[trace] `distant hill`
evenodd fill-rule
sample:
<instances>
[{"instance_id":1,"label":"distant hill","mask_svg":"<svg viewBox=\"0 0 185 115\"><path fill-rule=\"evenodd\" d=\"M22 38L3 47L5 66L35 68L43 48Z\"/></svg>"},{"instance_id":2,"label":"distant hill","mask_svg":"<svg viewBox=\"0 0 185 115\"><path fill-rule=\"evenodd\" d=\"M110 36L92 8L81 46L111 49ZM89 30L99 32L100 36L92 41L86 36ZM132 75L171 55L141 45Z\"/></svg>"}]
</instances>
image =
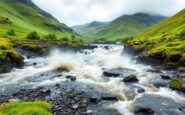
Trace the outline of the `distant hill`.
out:
<instances>
[{"instance_id":1,"label":"distant hill","mask_svg":"<svg viewBox=\"0 0 185 115\"><path fill-rule=\"evenodd\" d=\"M75 31L83 36L93 38L100 38L113 39L111 40L118 39L122 39L128 37L130 37L142 32L148 28L161 21L165 19L167 17L161 16L153 16L148 14L140 13L136 13L138 14L130 15L124 15L110 22L105 23L99 22L94 21L94 22L83 25L75 26L72 27Z\"/></svg>"},{"instance_id":2,"label":"distant hill","mask_svg":"<svg viewBox=\"0 0 185 115\"><path fill-rule=\"evenodd\" d=\"M143 51L145 52L144 55L146 57L150 57L157 58L163 60L167 63L172 65L180 64L185 65L185 9L182 11L170 18L165 20L158 24L152 27L141 34L135 37L131 40L129 40L127 44L131 47L137 50Z\"/></svg>"},{"instance_id":3,"label":"distant hill","mask_svg":"<svg viewBox=\"0 0 185 115\"><path fill-rule=\"evenodd\" d=\"M58 21L56 19L46 12L42 10L38 7L30 0L1 0L0 3L0 36L4 36L8 30L12 29L16 31L17 37L21 38L26 36L26 34L32 31L36 31L40 34L46 35L44 34L54 33L58 35L56 36L70 36L74 34L76 35L76 34L71 28L66 26L65 24L61 23Z\"/></svg>"},{"instance_id":4,"label":"distant hill","mask_svg":"<svg viewBox=\"0 0 185 115\"><path fill-rule=\"evenodd\" d=\"M87 24L74 26L72 27L73 29L74 30L81 35L85 37L92 37L93 38L96 34L97 31L105 26L107 23L95 21L92 22Z\"/></svg>"}]
</instances>

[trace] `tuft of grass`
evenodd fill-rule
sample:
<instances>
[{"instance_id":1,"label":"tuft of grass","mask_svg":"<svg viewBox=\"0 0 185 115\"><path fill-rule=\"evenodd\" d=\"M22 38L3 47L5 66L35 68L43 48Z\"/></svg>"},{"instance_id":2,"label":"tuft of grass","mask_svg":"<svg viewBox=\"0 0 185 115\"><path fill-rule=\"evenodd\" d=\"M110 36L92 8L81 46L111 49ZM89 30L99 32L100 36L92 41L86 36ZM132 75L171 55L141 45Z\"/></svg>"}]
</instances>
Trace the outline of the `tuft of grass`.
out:
<instances>
[{"instance_id":1,"label":"tuft of grass","mask_svg":"<svg viewBox=\"0 0 185 115\"><path fill-rule=\"evenodd\" d=\"M13 57L17 58L21 56L15 51L15 48L14 50L13 45L11 43L4 39L0 38L0 60L3 61L1 60L6 60L8 55L9 54L11 54Z\"/></svg>"},{"instance_id":2,"label":"tuft of grass","mask_svg":"<svg viewBox=\"0 0 185 115\"><path fill-rule=\"evenodd\" d=\"M49 103L41 101L35 101L33 102L12 102L4 105L0 105L0 115L51 115L51 105Z\"/></svg>"}]
</instances>

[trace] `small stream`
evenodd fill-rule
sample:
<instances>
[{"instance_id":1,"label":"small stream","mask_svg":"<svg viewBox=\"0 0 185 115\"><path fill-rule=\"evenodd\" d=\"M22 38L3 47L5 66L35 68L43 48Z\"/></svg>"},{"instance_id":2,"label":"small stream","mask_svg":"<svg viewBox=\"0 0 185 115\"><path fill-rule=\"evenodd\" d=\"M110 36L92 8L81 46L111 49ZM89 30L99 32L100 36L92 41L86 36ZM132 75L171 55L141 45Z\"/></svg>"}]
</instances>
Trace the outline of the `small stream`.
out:
<instances>
[{"instance_id":1,"label":"small stream","mask_svg":"<svg viewBox=\"0 0 185 115\"><path fill-rule=\"evenodd\" d=\"M88 85L94 88L100 92L104 92L110 94L114 96L118 99L117 101L105 102L102 105L104 108L113 109L124 115L133 115L137 113L141 115L145 115L146 112L153 114L160 115L185 115L185 99L184 94L174 91L170 90L167 86L162 87L158 87L153 84L162 84L167 85L171 80L165 80L161 78L161 74L173 75L173 71L168 71L160 70L160 72L153 72L148 70L154 70L151 66L146 65L137 63L133 58L123 53L124 46L118 45L98 45L98 47L94 49L85 49L76 53L76 52L69 51L65 52L60 50L53 50L48 56L42 57L29 58L29 60L25 55L25 65L23 69L15 69L8 73L4 74L0 74L0 95L11 95L14 93L18 92L22 89L35 89L41 87L45 87L63 83L70 80L65 76L73 76L77 79L71 83L78 83L77 85L83 84ZM124 82L123 80L125 77L133 75L137 77L138 81L132 82ZM110 77L105 75L105 71L109 74L114 73L119 73L119 75ZM86 92L93 93L90 89ZM89 112L93 113L93 109ZM82 90L86 90L83 87Z\"/></svg>"}]
</instances>

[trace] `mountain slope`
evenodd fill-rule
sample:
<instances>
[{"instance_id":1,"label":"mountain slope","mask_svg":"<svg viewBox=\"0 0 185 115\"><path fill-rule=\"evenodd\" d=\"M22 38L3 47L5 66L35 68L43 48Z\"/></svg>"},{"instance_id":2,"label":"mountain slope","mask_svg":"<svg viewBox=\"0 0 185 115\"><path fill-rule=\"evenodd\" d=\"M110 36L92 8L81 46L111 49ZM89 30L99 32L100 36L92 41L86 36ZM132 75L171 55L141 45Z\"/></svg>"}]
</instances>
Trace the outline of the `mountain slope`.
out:
<instances>
[{"instance_id":1,"label":"mountain slope","mask_svg":"<svg viewBox=\"0 0 185 115\"><path fill-rule=\"evenodd\" d=\"M147 57L152 57L160 59L165 61L166 63L175 64L179 63L184 64L185 56L185 13L185 9L183 10L174 16L160 23L149 29L143 33L135 37L134 38L134 39L128 41L128 45L138 50L145 51L144 56Z\"/></svg>"},{"instance_id":2,"label":"mountain slope","mask_svg":"<svg viewBox=\"0 0 185 115\"><path fill-rule=\"evenodd\" d=\"M76 34L72 29L68 27L64 24L60 23L53 17L49 14L39 8L30 0L1 0L0 3L0 35L3 36L5 35L7 31L11 29L15 30L17 37L21 37L21 38L25 37L26 34L34 30L35 32L36 30L39 34L46 35L44 34L54 33L58 35L59 36L68 36L74 34Z\"/></svg>"},{"instance_id":3,"label":"mountain slope","mask_svg":"<svg viewBox=\"0 0 185 115\"><path fill-rule=\"evenodd\" d=\"M21 55L13 48L16 47L20 47L30 51L39 52L39 54L43 53L49 47L57 45L66 44L75 45L79 43L77 39L72 39L73 38L77 38L78 34L64 24L63 24L59 22L53 17L49 14L39 8L30 0L0 0L0 73L9 71L13 67L22 67L23 63L23 59ZM58 40L57 40L56 37L59 38L63 38ZM27 39L28 34L30 39ZM72 40L67 39L71 37ZM37 31L35 32L32 31ZM32 32L31 34L29 33ZM36 37L37 39L35 40Z\"/></svg>"},{"instance_id":4,"label":"mountain slope","mask_svg":"<svg viewBox=\"0 0 185 115\"><path fill-rule=\"evenodd\" d=\"M136 13L138 14L130 15L124 15L108 23L101 23L97 26L94 27L90 26L93 22L92 23L80 26L76 26L72 27L75 31L82 35L86 37L97 38L115 39L120 39L133 36L141 32L142 32L149 27L165 19L165 17L161 16L152 16L147 14L141 13Z\"/></svg>"}]
</instances>

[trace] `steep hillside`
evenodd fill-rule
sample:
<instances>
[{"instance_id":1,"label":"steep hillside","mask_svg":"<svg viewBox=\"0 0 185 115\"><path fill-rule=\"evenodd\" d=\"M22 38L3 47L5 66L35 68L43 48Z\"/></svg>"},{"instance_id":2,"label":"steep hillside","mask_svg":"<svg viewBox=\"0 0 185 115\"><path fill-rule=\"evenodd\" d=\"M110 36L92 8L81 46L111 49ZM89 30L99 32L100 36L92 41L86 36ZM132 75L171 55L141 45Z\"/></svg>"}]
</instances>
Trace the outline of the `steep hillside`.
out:
<instances>
[{"instance_id":1,"label":"steep hillside","mask_svg":"<svg viewBox=\"0 0 185 115\"><path fill-rule=\"evenodd\" d=\"M185 57L185 9L183 10L174 16L160 23L149 29L143 33L137 36L133 39L129 41L128 40L128 45L138 50L145 51L144 56L147 57L151 57L160 59L171 65L182 64L184 65Z\"/></svg>"},{"instance_id":2,"label":"steep hillside","mask_svg":"<svg viewBox=\"0 0 185 115\"><path fill-rule=\"evenodd\" d=\"M0 0L0 72L5 72L9 71L12 67L21 67L23 64L23 60L21 56L14 48L16 46L32 51L37 52L40 54L46 52L48 47L50 47L65 44L69 44L74 46L79 44L79 43L78 39L74 39L79 35L71 29L72 28L66 26L65 24L61 23L49 14L39 8L30 0ZM55 39L58 38L59 40Z\"/></svg>"},{"instance_id":3,"label":"steep hillside","mask_svg":"<svg viewBox=\"0 0 185 115\"><path fill-rule=\"evenodd\" d=\"M130 15L124 15L108 23L100 23L95 25L97 26L91 26L94 22L92 23L80 26L77 26L73 27L74 30L80 34L86 37L97 38L104 38L112 40L116 39L120 39L133 36L139 33L144 31L145 30L149 27L165 19L165 17L161 16L152 16L147 14L141 13L136 13L138 14Z\"/></svg>"},{"instance_id":4,"label":"steep hillside","mask_svg":"<svg viewBox=\"0 0 185 115\"><path fill-rule=\"evenodd\" d=\"M8 30L14 30L16 34L16 37L20 38L24 38L26 35L28 33L32 31L36 31L40 34L45 35L45 34L54 33L58 35L56 36L68 36L74 34L76 34L72 29L68 27L64 24L60 23L53 17L49 14L39 8L34 4L33 4L31 0L1 0L0 3L0 36L5 36Z\"/></svg>"}]
</instances>

